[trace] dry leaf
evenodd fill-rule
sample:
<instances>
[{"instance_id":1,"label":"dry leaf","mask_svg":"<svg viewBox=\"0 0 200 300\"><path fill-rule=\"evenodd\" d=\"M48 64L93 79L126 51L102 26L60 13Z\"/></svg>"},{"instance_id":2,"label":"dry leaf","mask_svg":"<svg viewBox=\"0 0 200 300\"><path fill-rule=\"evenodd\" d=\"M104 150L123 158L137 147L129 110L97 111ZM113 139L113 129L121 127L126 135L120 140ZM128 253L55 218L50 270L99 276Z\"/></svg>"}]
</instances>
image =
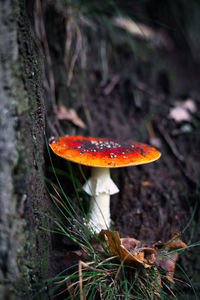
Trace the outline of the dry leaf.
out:
<instances>
[{"instance_id":1,"label":"dry leaf","mask_svg":"<svg viewBox=\"0 0 200 300\"><path fill-rule=\"evenodd\" d=\"M136 36L140 37L144 39L153 39L154 35L155 35L154 31L150 28L143 24L137 23L130 19L131 18L118 17L114 19L114 24L117 26L126 30L132 34Z\"/></svg>"},{"instance_id":2,"label":"dry leaf","mask_svg":"<svg viewBox=\"0 0 200 300\"><path fill-rule=\"evenodd\" d=\"M142 181L141 184L143 187L146 187L151 185L150 181Z\"/></svg>"},{"instance_id":3,"label":"dry leaf","mask_svg":"<svg viewBox=\"0 0 200 300\"><path fill-rule=\"evenodd\" d=\"M173 278L175 269L175 265L178 258L178 253L173 253L167 254L167 253L167 251L163 252L162 254L165 254L167 255L160 258L156 259L156 260L155 264L160 267L164 270L166 271L166 277L170 282L174 283L174 279ZM160 252L159 255L161 255L161 254Z\"/></svg>"},{"instance_id":4,"label":"dry leaf","mask_svg":"<svg viewBox=\"0 0 200 300\"><path fill-rule=\"evenodd\" d=\"M173 43L165 31L161 30L157 31L141 23L135 22L132 19L123 17L116 17L113 22L115 26L119 27L126 30L127 31L131 34L142 39L149 40L157 46L163 46L169 50L173 50Z\"/></svg>"},{"instance_id":5,"label":"dry leaf","mask_svg":"<svg viewBox=\"0 0 200 300\"><path fill-rule=\"evenodd\" d=\"M176 106L170 110L170 112L168 116L168 118L173 119L178 123L183 121L187 121L190 122L191 120L191 113L195 113L197 110L196 104L195 103L192 99L188 98L182 103L178 102Z\"/></svg>"},{"instance_id":6,"label":"dry leaf","mask_svg":"<svg viewBox=\"0 0 200 300\"><path fill-rule=\"evenodd\" d=\"M152 262L153 260L152 255L154 255L155 250L152 248L142 248L136 247L138 244L140 242L134 239L128 238L129 240L120 239L119 233L116 231L105 230L101 230L99 237L103 239L108 245L113 254L117 256L123 261L127 263L134 263L139 264L144 266L144 268L148 268L152 266ZM133 247L131 251L127 250L131 248L129 247L131 246ZM127 249L126 246L127 248L127 243L129 244Z\"/></svg>"},{"instance_id":7,"label":"dry leaf","mask_svg":"<svg viewBox=\"0 0 200 300\"><path fill-rule=\"evenodd\" d=\"M160 289L164 284L164 278L173 283L174 283L174 274L176 262L178 258L178 252L169 253L170 249L177 249L186 247L186 244L179 238L180 234L175 233L173 237L166 243L159 242L159 243L152 244L148 247L142 247L142 243L138 240L129 237L125 238L120 238L118 231L102 230L98 235L102 242L107 245L111 252L112 258L113 259L113 254L121 261L128 265L134 266L134 268L152 268L153 272L150 273L153 275L151 284L153 293L157 296L156 300L160 298ZM71 252L78 256L79 264L78 263L79 269L73 274L79 274L78 280L74 282L70 281L67 277L57 283L66 282L67 291L73 296L79 287L80 292L84 295L83 291L84 283L89 282L92 278L92 276L83 277L83 271L97 271L105 276L118 276L120 268L116 269L106 269L99 267L103 264L99 262L98 266L94 266L93 262L86 263L81 259L88 260L88 253L84 249ZM103 254L103 250L102 243L98 243L96 239L92 241L93 248L101 250L102 259L105 260L105 254ZM139 284L144 286L144 283L139 276L137 280ZM159 268L163 269L162 273ZM109 255L107 259L111 259ZM145 272L144 274L150 274Z\"/></svg>"},{"instance_id":8,"label":"dry leaf","mask_svg":"<svg viewBox=\"0 0 200 300\"><path fill-rule=\"evenodd\" d=\"M158 253L160 257L162 254L166 254L163 257L159 258L156 259L156 265L160 267L168 273L166 273L166 277L170 282L174 283L174 279L173 278L175 269L175 265L178 258L178 253L176 252L172 253L168 253L168 251L176 249L179 249L187 247L187 243L186 245L179 237L180 235L177 233L174 234L174 235L168 242L164 243L158 243L153 246L160 248L161 247L165 247L165 250Z\"/></svg>"},{"instance_id":9,"label":"dry leaf","mask_svg":"<svg viewBox=\"0 0 200 300\"><path fill-rule=\"evenodd\" d=\"M82 128L86 128L86 126L84 122L80 119L75 110L71 108L72 109L68 109L63 105L57 105L54 109L54 111L58 120L65 120L70 121L76 125L77 126Z\"/></svg>"},{"instance_id":10,"label":"dry leaf","mask_svg":"<svg viewBox=\"0 0 200 300\"><path fill-rule=\"evenodd\" d=\"M169 241L165 243L158 243L154 244L149 247L141 247L141 242L133 238L120 238L118 231L101 230L99 237L105 242L106 242L113 254L117 256L119 259L128 264L137 264L141 265L145 268L149 268L155 266L159 267L166 271L165 278L174 283L174 279L173 278L175 269L175 265L178 258L178 252L171 253L167 253L172 249L176 249L185 248L187 245L179 238L179 234L175 233L173 237ZM162 247L166 248L160 251L158 250Z\"/></svg>"},{"instance_id":11,"label":"dry leaf","mask_svg":"<svg viewBox=\"0 0 200 300\"><path fill-rule=\"evenodd\" d=\"M165 247L165 249L179 249L187 247L187 244L186 244L179 238L180 234L178 233L174 233L174 235L170 240L165 243L160 242L160 243L155 244L153 245L160 248L161 247Z\"/></svg>"},{"instance_id":12,"label":"dry leaf","mask_svg":"<svg viewBox=\"0 0 200 300\"><path fill-rule=\"evenodd\" d=\"M136 246L139 246L140 242L141 241L135 240L137 239L126 237L128 238L121 238L120 240L122 244L128 251L132 251Z\"/></svg>"}]
</instances>

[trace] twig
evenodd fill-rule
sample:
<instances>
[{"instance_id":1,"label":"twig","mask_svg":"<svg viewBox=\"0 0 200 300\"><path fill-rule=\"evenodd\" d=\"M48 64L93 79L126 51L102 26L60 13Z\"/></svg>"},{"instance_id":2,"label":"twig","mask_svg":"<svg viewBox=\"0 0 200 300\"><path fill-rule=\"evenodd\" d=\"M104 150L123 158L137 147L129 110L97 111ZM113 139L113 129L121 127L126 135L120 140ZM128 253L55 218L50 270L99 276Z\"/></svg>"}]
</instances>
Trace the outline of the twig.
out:
<instances>
[{"instance_id":1,"label":"twig","mask_svg":"<svg viewBox=\"0 0 200 300\"><path fill-rule=\"evenodd\" d=\"M161 135L162 135L164 139L168 145L171 151L174 155L179 161L184 162L185 160L183 155L181 154L180 153L177 148L175 144L169 135L165 130L163 126L161 124L157 124L157 126Z\"/></svg>"},{"instance_id":2,"label":"twig","mask_svg":"<svg viewBox=\"0 0 200 300\"><path fill-rule=\"evenodd\" d=\"M160 133L161 134L168 145L171 151L178 160L178 162L181 172L188 182L189 182L190 186L195 188L196 184L195 180L188 174L188 172L184 166L183 163L185 163L185 160L183 155L179 153L179 152L175 144L169 135L165 130L163 126L158 124L157 123L157 127Z\"/></svg>"},{"instance_id":3,"label":"twig","mask_svg":"<svg viewBox=\"0 0 200 300\"><path fill-rule=\"evenodd\" d=\"M106 87L104 90L104 95L106 95L106 96L110 94L115 87L116 85L119 81L119 75L116 75L112 77L111 81Z\"/></svg>"},{"instance_id":4,"label":"twig","mask_svg":"<svg viewBox=\"0 0 200 300\"><path fill-rule=\"evenodd\" d=\"M84 300L85 298L85 296L83 292L83 284L82 271L82 267L86 266L84 265L86 264L81 261L80 260L78 266L79 280L80 296L80 300Z\"/></svg>"},{"instance_id":5,"label":"twig","mask_svg":"<svg viewBox=\"0 0 200 300\"><path fill-rule=\"evenodd\" d=\"M102 80L100 84L100 86L103 86L107 80L108 76L108 68L109 70L108 65L107 55L106 48L106 43L105 39L102 39L101 42L100 50L102 62L102 70L103 76Z\"/></svg>"}]
</instances>

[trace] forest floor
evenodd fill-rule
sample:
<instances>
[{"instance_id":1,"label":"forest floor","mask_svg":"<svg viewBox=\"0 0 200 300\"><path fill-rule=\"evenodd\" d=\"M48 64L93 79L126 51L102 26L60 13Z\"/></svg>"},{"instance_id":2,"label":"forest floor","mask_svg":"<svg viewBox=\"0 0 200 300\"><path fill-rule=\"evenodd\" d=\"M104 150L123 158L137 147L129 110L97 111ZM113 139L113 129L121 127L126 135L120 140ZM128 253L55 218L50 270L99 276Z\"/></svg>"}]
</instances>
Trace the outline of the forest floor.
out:
<instances>
[{"instance_id":1,"label":"forest floor","mask_svg":"<svg viewBox=\"0 0 200 300\"><path fill-rule=\"evenodd\" d=\"M198 80L200 73L199 63L188 48L184 49L176 41L174 36L170 36L170 32L158 27L152 31L147 40L140 36L134 36L127 27L119 26L105 27L98 22L92 24L78 17L68 24L71 31L71 45L76 48L80 39L82 44L77 59L69 47L67 55L75 59L75 66L66 74L66 65L60 63L66 59L63 53L64 34L59 31L62 25L58 19L60 12L54 13L51 6L46 12L47 27L54 28L51 32L47 30L47 37L52 59L52 69L55 77L56 95L56 105L62 105L68 108L73 108L84 122L85 126L74 126L67 117L63 120L59 119L58 112L54 117L55 130L49 129L50 135L72 134L89 135L100 137L119 138L125 140L130 139L153 145L161 151L162 155L158 161L147 165L116 169L112 173L112 177L120 189L120 193L111 197L111 213L113 229L117 230L121 237L132 237L149 244L161 241L165 242L173 236L174 232L183 233L181 237L184 242L189 245L200 240L199 190L200 150L200 88ZM71 265L74 261L70 253L80 248L67 238L52 234L51 261L52 269L54 274ZM190 251L186 251L180 255L178 262L186 271L194 286L199 292L200 266L199 250L194 247ZM63 188L73 201L77 204L77 196L71 181L64 176L58 176ZM52 154L54 167L63 171L67 169L67 164ZM183 283L183 289L187 295L188 299L192 299L193 291ZM77 177L84 182L75 164L73 164ZM84 168L85 177L89 176L90 169ZM47 123L51 124L52 116L47 116ZM76 28L80 29L79 36L74 33ZM85 207L84 196L80 195ZM70 74L70 83L66 86ZM62 41L61 47L59 37Z\"/></svg>"},{"instance_id":2,"label":"forest floor","mask_svg":"<svg viewBox=\"0 0 200 300\"><path fill-rule=\"evenodd\" d=\"M198 89L189 87L186 93L189 77L191 82L195 82L197 74L185 68L183 73L183 61L177 62L177 55L173 53L169 57L165 53L162 57L166 64L176 69L177 73L181 73L182 79L178 74L174 75L178 80L180 85L179 96L172 96L145 82L140 82L141 88L130 86L128 75L124 80L118 72L118 82L110 93L105 95L105 91L112 82L113 78L108 77L105 86L97 86L92 90L93 98L88 105L88 109L92 118L92 131L96 136L129 139L135 140L153 145L161 151L162 155L158 161L148 165L117 169L112 171L112 176L120 189L120 193L111 197L111 213L113 224L113 229L118 231L121 237L130 237L138 239L148 245L160 241L165 242L171 238L175 232L182 233L181 239L189 245L200 240L199 212L198 208L200 155L199 148L200 143L199 126L199 117L200 97ZM59 270L72 264L79 259L70 252L79 248L67 238L61 238L57 236L52 252L55 257L56 266ZM194 248L181 254L178 263L186 270L194 285L198 289L200 265L198 249ZM77 203L77 199L70 180L66 182L61 178L62 185L67 194ZM160 82L165 90L165 76L168 70L163 73L157 75L156 83ZM119 94L121 84L126 94L123 98ZM190 295L190 288L183 284L183 290ZM63 169L63 162L59 160L57 168ZM89 177L90 170L84 169L86 177ZM76 166L74 166L77 176L82 180ZM146 73L146 65L142 71ZM142 97L135 95L143 93ZM61 254L61 261L57 259ZM91 73L87 76L95 76ZM183 108L189 105L189 109ZM178 276L182 277L179 271ZM189 111L191 106L193 111Z\"/></svg>"}]
</instances>

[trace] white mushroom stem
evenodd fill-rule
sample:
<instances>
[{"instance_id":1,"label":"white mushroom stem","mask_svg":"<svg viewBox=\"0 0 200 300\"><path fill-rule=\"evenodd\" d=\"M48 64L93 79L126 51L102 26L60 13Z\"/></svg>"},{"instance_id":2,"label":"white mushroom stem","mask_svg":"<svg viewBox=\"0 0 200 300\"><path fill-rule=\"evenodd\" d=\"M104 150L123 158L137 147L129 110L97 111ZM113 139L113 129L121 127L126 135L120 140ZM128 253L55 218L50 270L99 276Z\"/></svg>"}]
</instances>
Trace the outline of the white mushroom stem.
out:
<instances>
[{"instance_id":1,"label":"white mushroom stem","mask_svg":"<svg viewBox=\"0 0 200 300\"><path fill-rule=\"evenodd\" d=\"M110 176L110 169L108 168L96 167L92 167L91 177L87 181L82 188L86 191L85 192L91 195L91 200L89 216L89 223L96 233L99 233L103 229L109 228L111 223L110 212L110 195L115 194L119 192L119 190L113 181Z\"/></svg>"}]
</instances>

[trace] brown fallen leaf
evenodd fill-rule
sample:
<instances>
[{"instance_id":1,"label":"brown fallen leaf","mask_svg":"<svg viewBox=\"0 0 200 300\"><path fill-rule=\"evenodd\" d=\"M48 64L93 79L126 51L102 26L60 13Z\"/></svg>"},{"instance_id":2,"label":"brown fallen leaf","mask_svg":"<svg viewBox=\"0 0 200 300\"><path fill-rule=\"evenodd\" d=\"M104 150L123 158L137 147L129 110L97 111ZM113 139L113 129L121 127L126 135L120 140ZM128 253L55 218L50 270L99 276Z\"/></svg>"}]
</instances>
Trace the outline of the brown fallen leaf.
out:
<instances>
[{"instance_id":1,"label":"brown fallen leaf","mask_svg":"<svg viewBox=\"0 0 200 300\"><path fill-rule=\"evenodd\" d=\"M159 243L155 243L154 246L161 248L162 247L166 247L164 248L168 250L173 249L179 249L187 247L187 244L186 244L179 238L180 234L178 233L174 233L173 237L168 241L164 243L160 242Z\"/></svg>"},{"instance_id":2,"label":"brown fallen leaf","mask_svg":"<svg viewBox=\"0 0 200 300\"><path fill-rule=\"evenodd\" d=\"M185 121L190 122L192 119L191 113L195 113L197 110L197 108L195 103L190 97L183 102L182 103L178 102L175 107L172 108L169 113L168 117L169 119L173 119L178 123Z\"/></svg>"},{"instance_id":3,"label":"brown fallen leaf","mask_svg":"<svg viewBox=\"0 0 200 300\"><path fill-rule=\"evenodd\" d=\"M168 241L164 243L161 242L153 245L158 248L164 248L164 250L157 253L157 254L161 258L157 258L155 264L160 267L164 270L166 271L166 277L170 282L174 283L174 275L176 262L178 258L178 254L177 252L169 253L168 252L172 250L176 250L187 247L187 244L186 244L179 238L180 234L176 233L174 233L174 236ZM164 255L165 256L161 257L160 256Z\"/></svg>"},{"instance_id":4,"label":"brown fallen leaf","mask_svg":"<svg viewBox=\"0 0 200 300\"><path fill-rule=\"evenodd\" d=\"M141 184L143 187L146 187L151 185L150 181L142 181Z\"/></svg>"},{"instance_id":5,"label":"brown fallen leaf","mask_svg":"<svg viewBox=\"0 0 200 300\"><path fill-rule=\"evenodd\" d=\"M136 22L130 18L124 17L118 17L114 18L113 23L114 25L125 30L134 36L138 37L144 40L148 40L152 42L156 46L160 47L160 46L164 47L169 50L173 50L173 43L172 41L165 31L161 30L159 31L155 30L144 24L137 22Z\"/></svg>"},{"instance_id":6,"label":"brown fallen leaf","mask_svg":"<svg viewBox=\"0 0 200 300\"><path fill-rule=\"evenodd\" d=\"M121 17L118 17L114 19L114 22L115 26L122 28L126 30L132 34L136 36L138 36L145 39L153 39L155 32L149 27L143 24L137 23L132 20L133 19Z\"/></svg>"},{"instance_id":7,"label":"brown fallen leaf","mask_svg":"<svg viewBox=\"0 0 200 300\"><path fill-rule=\"evenodd\" d=\"M86 126L84 122L80 119L75 110L71 108L69 109L68 109L63 105L58 105L54 107L54 111L58 120L65 120L70 121L77 126L82 128L86 128Z\"/></svg>"},{"instance_id":8,"label":"brown fallen leaf","mask_svg":"<svg viewBox=\"0 0 200 300\"><path fill-rule=\"evenodd\" d=\"M137 276L137 284L148 292L148 286L146 289L146 280L150 280L151 290L156 299L161 299L160 288L166 286L173 296L174 294L168 285L164 280L166 279L170 282L174 283L174 274L176 262L178 258L178 254L175 250L181 248L185 248L186 244L179 238L180 234L176 233L168 242L160 242L144 247L142 242L133 238L128 237L124 238L120 238L118 231L102 230L98 235L101 242L95 238L91 242L93 249L100 250L99 255L100 261L97 266L93 260L88 262L89 257L87 248L80 250L70 252L77 256L78 266L78 270L71 275L78 275L78 279L73 280L67 276L56 284L66 283L66 289L60 293L68 291L72 297L79 291L82 296L80 299L85 299L84 288L85 285L90 283L94 275L91 275L88 271L96 272L103 275L104 280L107 280L108 283L115 278L120 278L121 262L125 263L126 265L133 266L132 271L134 276L135 269L142 270L142 276ZM116 260L118 257L119 265L115 264L114 268L112 264L107 269L103 263L105 261ZM106 246L106 250L104 253L104 246ZM152 268L149 273L148 268ZM172 248L173 252L169 252ZM107 250L110 250L109 255ZM69 262L70 256L67 259Z\"/></svg>"},{"instance_id":9,"label":"brown fallen leaf","mask_svg":"<svg viewBox=\"0 0 200 300\"><path fill-rule=\"evenodd\" d=\"M136 246L140 245L140 241L136 240L137 239L126 237L128 238L121 238L120 240L122 244L128 251L132 251Z\"/></svg>"},{"instance_id":10,"label":"brown fallen leaf","mask_svg":"<svg viewBox=\"0 0 200 300\"><path fill-rule=\"evenodd\" d=\"M174 283L174 278L173 280L175 269L175 265L178 258L178 253L173 253L167 254L167 251L166 251L162 253L167 255L160 258L157 258L155 262L156 266L160 267L167 272L165 276L170 282ZM161 255L161 253L159 253L159 257Z\"/></svg>"},{"instance_id":11,"label":"brown fallen leaf","mask_svg":"<svg viewBox=\"0 0 200 300\"><path fill-rule=\"evenodd\" d=\"M121 260L126 263L134 263L142 265L145 268L150 268L155 259L154 254L155 250L152 248L146 247L140 248L136 246L139 244L139 241L130 238L126 239L120 239L119 233L116 231L105 230L101 230L99 237L105 241L114 255L115 255ZM131 251L127 250L131 249ZM130 248L131 245L132 249Z\"/></svg>"},{"instance_id":12,"label":"brown fallen leaf","mask_svg":"<svg viewBox=\"0 0 200 300\"><path fill-rule=\"evenodd\" d=\"M127 264L137 264L146 268L155 267L159 267L166 271L166 275L163 277L167 278L170 282L174 283L174 278L175 265L178 258L178 252L171 253L167 253L173 250L183 248L187 246L179 237L180 236L177 232L168 242L162 243L163 242L153 244L148 247L142 247L141 242L133 238L120 238L118 231L101 230L99 236L108 246L114 255ZM164 248L160 250L160 248Z\"/></svg>"}]
</instances>

